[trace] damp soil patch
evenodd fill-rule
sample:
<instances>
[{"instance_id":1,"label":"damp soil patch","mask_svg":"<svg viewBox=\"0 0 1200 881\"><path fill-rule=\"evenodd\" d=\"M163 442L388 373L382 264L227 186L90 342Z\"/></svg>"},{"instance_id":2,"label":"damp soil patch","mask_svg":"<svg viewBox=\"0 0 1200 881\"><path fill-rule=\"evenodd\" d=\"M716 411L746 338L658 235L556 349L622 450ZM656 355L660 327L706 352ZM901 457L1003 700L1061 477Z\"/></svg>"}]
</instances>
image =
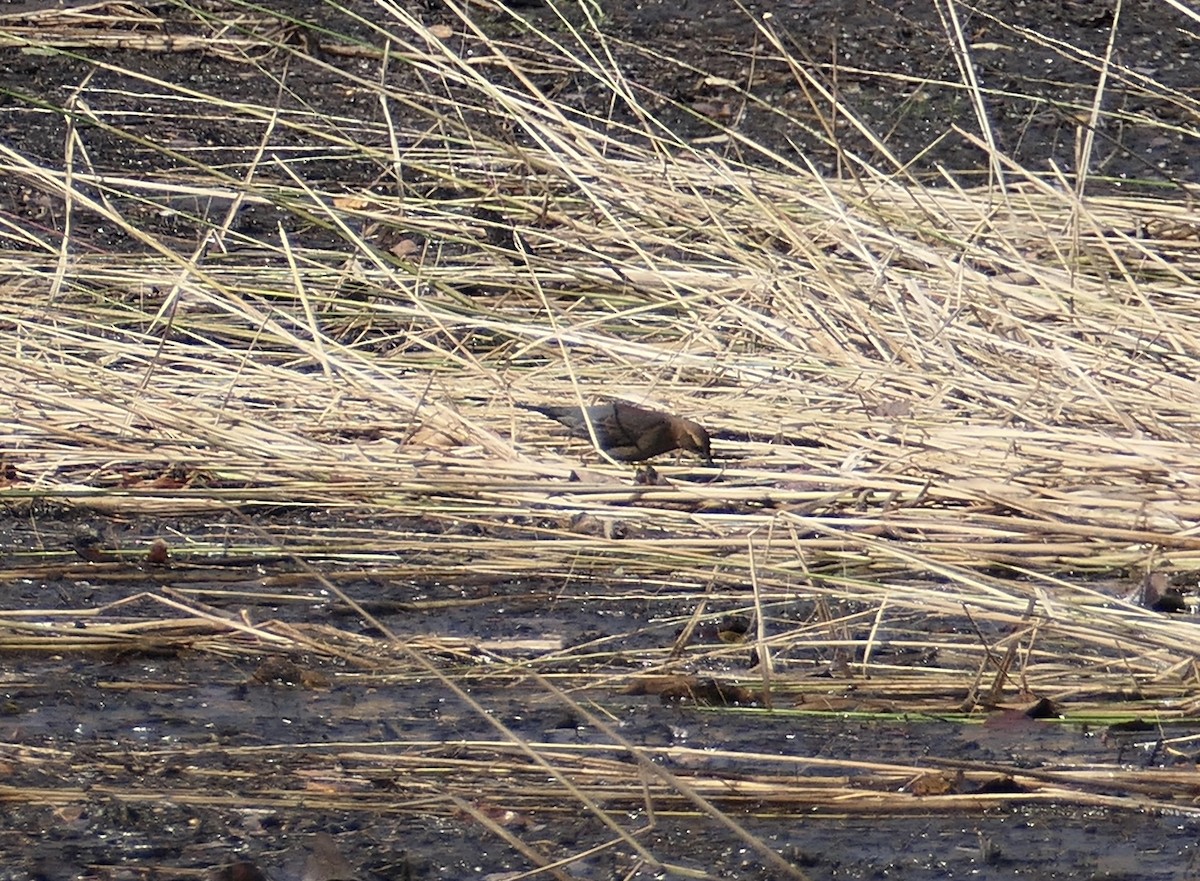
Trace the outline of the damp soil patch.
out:
<instances>
[{"instance_id":1,"label":"damp soil patch","mask_svg":"<svg viewBox=\"0 0 1200 881\"><path fill-rule=\"evenodd\" d=\"M768 10L708 4L55 3L27 1L0 9L0 703L3 878L488 878L1179 878L1195 872L1197 479L1195 140L1194 20L1165 4L786 5ZM617 401L688 420L712 437L712 463L678 450L628 465L535 411Z\"/></svg>"}]
</instances>

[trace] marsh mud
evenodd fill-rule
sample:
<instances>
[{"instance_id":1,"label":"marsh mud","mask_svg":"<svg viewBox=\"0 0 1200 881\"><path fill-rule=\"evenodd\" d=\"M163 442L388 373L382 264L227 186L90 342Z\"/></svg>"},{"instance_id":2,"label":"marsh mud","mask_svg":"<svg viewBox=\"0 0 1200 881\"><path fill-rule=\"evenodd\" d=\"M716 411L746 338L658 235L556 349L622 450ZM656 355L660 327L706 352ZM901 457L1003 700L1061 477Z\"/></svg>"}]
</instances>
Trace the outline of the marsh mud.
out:
<instances>
[{"instance_id":1,"label":"marsh mud","mask_svg":"<svg viewBox=\"0 0 1200 881\"><path fill-rule=\"evenodd\" d=\"M256 555L235 539L225 559L189 557L189 538L220 544L208 519L87 518L100 541L79 540L80 523L60 511L13 508L3 523L5 651L0 660L0 879L280 878L505 879L569 856L558 877L589 879L685 877L690 869L725 878L788 878L786 872L666 781L684 783L811 879L1179 879L1199 877L1194 756L1165 748L1153 724L1120 732L1023 716L987 729L929 712L864 714L792 701L766 710L756 696L757 669L747 651L702 628L687 651L714 651L708 670L738 680L746 699L726 699L699 680L660 690L631 687L647 656L665 657L696 602L676 597L610 598L600 585L567 589L562 583L410 582L376 566L332 565L315 554ZM822 173L839 173L847 152L879 153L846 119L834 119L840 152L818 138L824 109L764 47L762 14L798 57L808 58L899 161L924 178L943 168L983 181L981 151L947 132L975 122L937 4L806 2L769 4L657 0L602 4L611 52L646 104L685 139L712 138L714 121L794 158L797 149ZM281 86L240 59L206 51L156 50L130 38L49 55L9 45L0 52L0 140L36 167L62 170L69 118L59 111L79 89L90 109L75 116L95 174L150 179L186 168L159 145L208 146L234 164L255 152L262 132L226 113L188 114L159 82L270 107ZM1111 3L983 3L964 21L984 88L1011 96L991 107L998 145L1026 168L1071 170L1115 13ZM1195 101L1196 25L1164 2L1123 3L1115 55L1122 71L1108 83L1105 101L1122 108L1124 125L1100 130L1093 171L1112 187L1133 180L1166 186L1197 179L1200 155L1182 127L1161 126ZM348 1L343 8L265 0L285 34L307 45L322 65L290 62L285 98L340 118L377 117L379 105L324 65L378 77L378 54L359 53L340 33L375 47L384 5ZM0 181L6 249L57 237L60 213L28 174ZM1179 797L1157 790L1153 809L1112 808L1103 768L1161 768ZM306 153L305 174L352 189L374 185L379 169L322 157L292 128L272 148ZM239 233L275 236L280 222L311 248L340 242L261 204L238 215ZM538 82L568 104L605 118L611 98L594 83L543 71ZM198 15L181 4L146 2L147 21L125 35L194 32ZM837 658L816 654L791 659L796 674L821 678L838 701L862 693L863 684L838 680ZM142 247L119 230L79 216L71 247L105 252ZM31 1L0 6L0 31L32 27L65 4ZM197 241L182 215L148 211L146 227L186 253ZM593 645L606 665L577 680L545 657ZM506 16L480 8L478 21L512 43L535 42ZM1074 777L1069 798L1035 786L1050 772ZM171 536L170 562L148 564L145 548L158 536ZM211 22L247 11L220 2L196 5ZM433 2L416 11L429 26L457 20ZM249 512L276 535L289 527L278 511ZM548 10L533 4L519 13L558 34ZM1046 47L1047 38L1081 48L1074 62ZM128 3L66 5L126 16ZM722 140L718 148L745 162L767 161ZM553 768L540 766L518 743L536 743ZM801 602L783 613L804 621L814 610ZM533 679L561 680L569 701ZM906 793L905 809L870 795ZM725 82L745 83L754 102L724 88ZM742 613L714 602L709 619Z\"/></svg>"},{"instance_id":2,"label":"marsh mud","mask_svg":"<svg viewBox=\"0 0 1200 881\"><path fill-rule=\"evenodd\" d=\"M996 709L967 722L949 700L915 711L921 697L841 673L836 649L778 650L774 706L766 708L754 651L735 639L747 608L712 596L702 626L683 633L697 600L662 588L633 594L563 583L411 582L387 575L388 568L253 554L188 555L187 543L173 538L167 559L148 559L154 536L177 535L186 521L127 520L96 533L46 513L5 527L5 652L0 660L3 878L426 879L507 878L569 856L563 878L684 878L692 870L735 879L790 876L698 804L695 794L811 879L938 878L1188 878L1197 871L1193 756L1186 748L1200 724L1098 726L1060 721L1051 707ZM1135 809L1110 771L1158 770L1152 808ZM772 608L773 628L812 619L815 604L800 597ZM680 646L682 676L646 677L641 672ZM888 656L893 666L940 664L934 652ZM286 534L288 521L262 515L256 525ZM633 836L618 842L601 814ZM197 523L191 540L211 539Z\"/></svg>"}]
</instances>

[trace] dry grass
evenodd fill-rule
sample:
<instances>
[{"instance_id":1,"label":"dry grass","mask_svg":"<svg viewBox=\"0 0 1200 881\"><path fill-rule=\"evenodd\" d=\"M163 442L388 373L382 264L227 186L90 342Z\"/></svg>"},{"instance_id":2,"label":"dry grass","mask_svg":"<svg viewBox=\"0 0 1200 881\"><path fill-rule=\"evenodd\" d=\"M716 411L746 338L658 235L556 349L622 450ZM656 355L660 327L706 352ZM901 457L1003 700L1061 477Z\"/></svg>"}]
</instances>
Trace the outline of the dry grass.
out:
<instances>
[{"instance_id":1,"label":"dry grass","mask_svg":"<svg viewBox=\"0 0 1200 881\"><path fill-rule=\"evenodd\" d=\"M1187 582L1200 565L1197 353L1200 254L1192 191L1150 196L1092 196L1087 181L1018 168L993 150L988 187L928 186L897 169L848 156L845 179L818 178L794 158L742 165L674 139L639 101L596 39L531 52L488 38L465 12L454 41L388 4L388 53L321 33L325 52L376 60L369 77L308 59L385 114L326 116L288 102L263 107L122 71L142 89L177 101L178 122L194 110L306 145L212 167L207 150L177 148L184 167L173 177L100 176L74 138L62 167L45 166L0 144L0 170L48 202L45 237L6 224L0 262L0 379L10 399L0 431L15 477L2 496L22 516L60 506L117 516L219 512L275 503L345 512L346 524L307 531L251 521L236 527L243 550L348 564L389 577L555 581L559 603L602 586L614 602L696 603L708 590L766 622L757 644L764 657L811 649L849 658L842 672L881 693L921 692L899 710L949 709L969 693L1012 699L1035 693L1090 711L1089 696L1127 688L1163 719L1193 711L1161 702L1194 691L1196 626L1119 599L1144 575L1167 572ZM92 640L191 645L229 654L283 648L324 654L381 676L416 669L454 685L443 659L491 650L491 676L511 676L539 690L610 688L604 644L505 660L503 652L453 641L422 646L354 638L331 627L233 621L205 610L203 590L178 584L137 607L159 609L134 625L102 608L85 636L39 613L5 613L0 645L7 649L92 650ZM616 395L688 415L714 430L720 471L665 465L669 486L631 487L628 473L592 459L584 467L551 425L513 403ZM709 794L705 776L603 785L606 810L640 802L832 804L846 811L896 811L912 769L878 766L865 781L783 785L775 773ZM550 68L607 84L635 122L612 126L567 112L528 78ZM519 750L517 776L544 762L572 786L546 800L591 799L573 789L629 767L521 743L511 732L488 750ZM297 50L250 17L208 41L256 68ZM62 48L116 41L120 27L66 30L0 28L2 41ZM318 155L377 171L385 186L348 193L305 170ZM303 220L331 244L301 246L302 234L246 236L233 220L246 210L273 211L290 230ZM140 245L134 254L73 248L71 217L116 229ZM1049 801L1110 804L1065 774L1029 784ZM170 210L207 229L202 244L185 249L152 228ZM773 672L772 695L820 698L830 683L790 676L786 663ZM892 668L877 653L880 645L941 653L938 665ZM73 123L122 132L78 94L60 109ZM780 611L807 602L819 610L803 627L776 628ZM722 670L731 649L686 658L690 668ZM648 668L677 666L667 639L642 659ZM41 552L12 555L26 578L45 568ZM395 526L397 515L444 527L415 535ZM1132 771L1127 804L1153 803ZM221 550L198 541L183 553L194 562ZM309 572L335 591L346 570ZM945 796L977 808L1005 800ZM814 89L822 79L797 62L797 74ZM468 540L450 529L467 522L481 531ZM961 627L965 614L999 638ZM455 48L460 35L474 48L470 63ZM629 748L654 775L651 751ZM181 480L153 482L174 467Z\"/></svg>"}]
</instances>

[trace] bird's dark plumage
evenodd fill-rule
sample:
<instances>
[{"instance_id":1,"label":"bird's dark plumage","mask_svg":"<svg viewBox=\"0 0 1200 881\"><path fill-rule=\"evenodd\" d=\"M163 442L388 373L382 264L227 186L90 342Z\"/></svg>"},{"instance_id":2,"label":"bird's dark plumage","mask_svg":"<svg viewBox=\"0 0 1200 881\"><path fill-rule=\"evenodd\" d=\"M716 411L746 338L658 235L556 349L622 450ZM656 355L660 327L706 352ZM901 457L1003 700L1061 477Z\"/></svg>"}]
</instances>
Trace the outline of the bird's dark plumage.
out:
<instances>
[{"instance_id":1,"label":"bird's dark plumage","mask_svg":"<svg viewBox=\"0 0 1200 881\"><path fill-rule=\"evenodd\" d=\"M617 401L588 407L521 405L558 421L567 427L574 436L590 439L588 421L592 425L598 445L615 459L630 462L644 460L677 449L698 454L708 462L712 462L709 434L703 427L691 420Z\"/></svg>"}]
</instances>

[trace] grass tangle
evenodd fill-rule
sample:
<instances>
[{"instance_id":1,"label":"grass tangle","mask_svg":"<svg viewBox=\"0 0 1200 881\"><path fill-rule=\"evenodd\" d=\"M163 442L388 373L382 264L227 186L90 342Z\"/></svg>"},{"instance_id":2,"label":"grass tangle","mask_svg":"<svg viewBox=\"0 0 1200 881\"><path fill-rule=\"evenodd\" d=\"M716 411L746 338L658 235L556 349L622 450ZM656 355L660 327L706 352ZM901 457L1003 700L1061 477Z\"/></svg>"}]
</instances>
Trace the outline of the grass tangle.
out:
<instances>
[{"instance_id":1,"label":"grass tangle","mask_svg":"<svg viewBox=\"0 0 1200 881\"><path fill-rule=\"evenodd\" d=\"M787 119L839 154L838 176L750 139L735 122L755 92L729 83L734 109L699 142L673 134L666 115L695 112L628 79L594 7L562 5L553 33L502 7L454 5L455 24L428 26L403 6L380 0L378 17L346 33L231 2L225 16L180 2L191 27L166 31L150 11L48 11L39 23L0 18L0 44L54 57L94 53L94 74L39 111L65 124L64 154L54 163L0 145L0 173L43 209L39 224L0 215L0 378L6 391L4 504L18 521L59 513L196 523L195 534L169 537L174 567L131 575L145 548L122 548L107 562L63 561L63 547L12 548L5 577L131 581L129 600L96 609L6 611L0 617L0 650L25 653L184 649L229 657L304 656L336 676L429 678L489 719L468 684L507 679L605 726L603 702L629 684L629 648L603 639L576 646L397 634L341 587L363 576L415 583L476 585L495 583L546 595L546 603L624 602L655 638L632 659L637 673L700 675L742 684L779 711L944 715L1048 697L1070 718L1175 720L1194 714L1196 623L1139 604L1137 586L1159 577L1190 585L1200 564L1199 257L1194 185L1117 187L1085 176L1109 78L1135 76L1110 57L1093 58L1099 89L1078 128L1082 172L1021 167L998 149L985 123L936 134L977 144L985 177L921 176L865 129L853 151L837 140L856 117L834 86L837 71L798 57L764 19L757 60L787 70L810 100L810 117ZM649 866L674 863L644 846L621 812L692 811L716 818L782 874L805 875L733 818L801 807L821 813L976 810L1012 799L1134 807L1170 804L1173 772L1112 766L1102 792L1077 770L870 765L807 758L803 777L783 757L762 756L754 778L668 772L655 750L622 742L575 750L527 742L497 721L496 739L456 759L439 743L322 745L365 779L424 764L401 794L330 795L330 806L472 814L471 787L498 778L490 799L527 811L590 811ZM614 395L699 420L713 433L717 469L667 460L662 485L640 485L515 402L594 402ZM234 88L161 80L106 60L109 48L219 54L278 84L274 103L243 102ZM284 604L331 596L377 625L374 637L329 621L256 620L221 610L240 596ZM672 634L720 610L752 619L746 644L681 651ZM88 139L159 160L154 174L98 170ZM965 795L913 782L1017 775L1025 792ZM312 105L292 81L301 67L346 98L342 114ZM191 123L254 132L253 143L222 152L187 133ZM556 79L609 95L606 107L570 101L546 89ZM984 121L997 96L965 75L956 87ZM285 569L252 581L221 566L267 556ZM1180 115L1160 125L1196 138L1200 107L1180 94ZM107 111L114 90L149 116ZM750 645L762 661L752 673L731 664ZM261 792L254 804L286 803L293 794Z\"/></svg>"}]
</instances>

